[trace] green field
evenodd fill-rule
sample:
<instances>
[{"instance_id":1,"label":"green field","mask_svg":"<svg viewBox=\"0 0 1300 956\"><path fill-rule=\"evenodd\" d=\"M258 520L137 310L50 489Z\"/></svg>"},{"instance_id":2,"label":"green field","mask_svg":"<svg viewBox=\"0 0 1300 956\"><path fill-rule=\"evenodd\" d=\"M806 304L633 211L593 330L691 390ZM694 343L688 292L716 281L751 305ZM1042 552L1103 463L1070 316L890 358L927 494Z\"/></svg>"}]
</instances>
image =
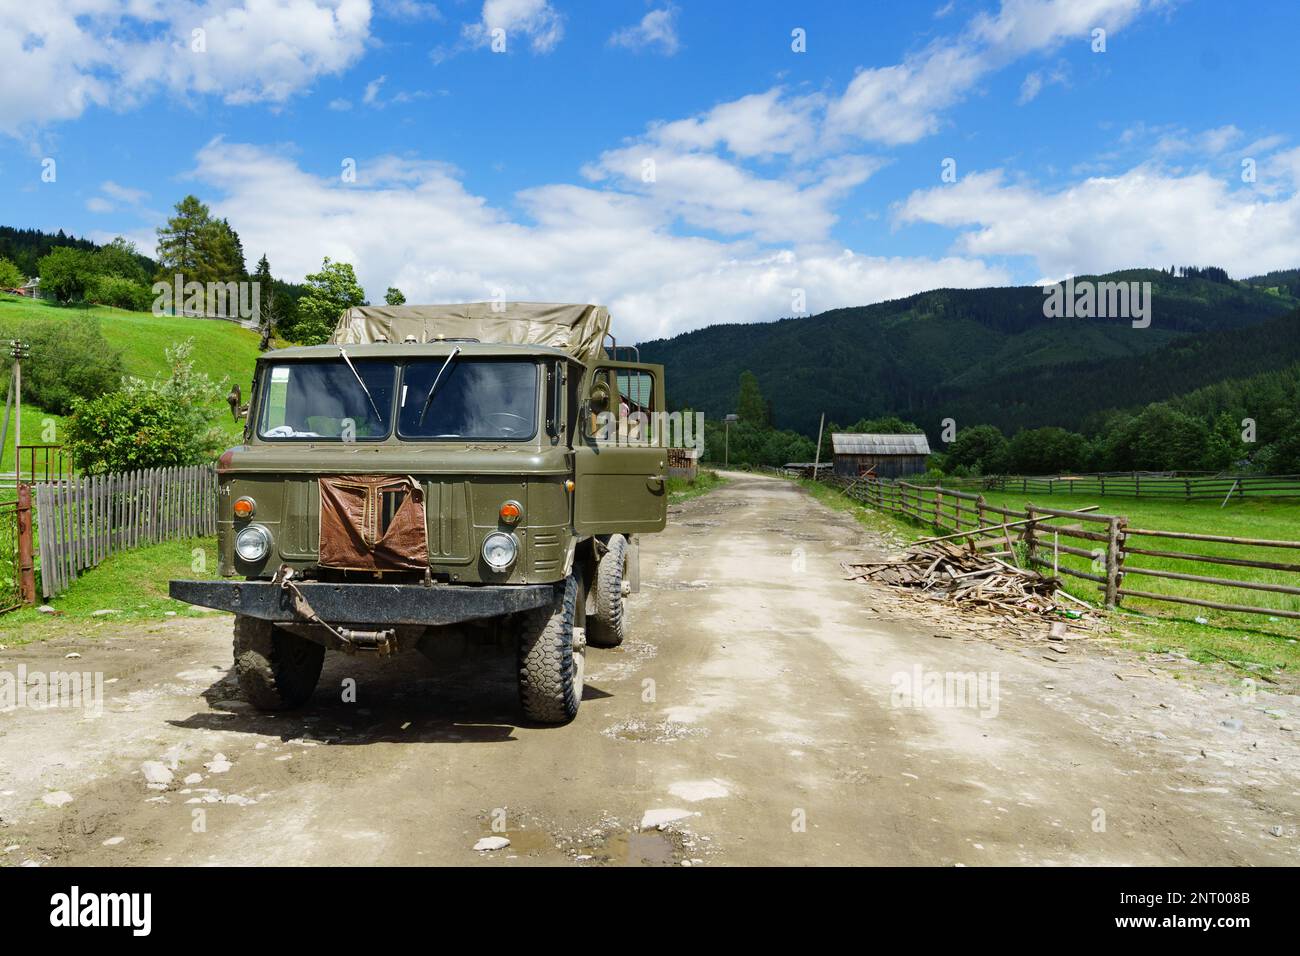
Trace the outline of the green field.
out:
<instances>
[{"instance_id":1,"label":"green field","mask_svg":"<svg viewBox=\"0 0 1300 956\"><path fill-rule=\"evenodd\" d=\"M96 317L109 344L121 350L127 374L148 378L169 373L164 354L166 348L192 337L195 343L193 355L196 370L206 373L215 380L227 379L247 391L258 352L259 334L227 321L162 316L98 306L84 307L61 306L46 300L32 300L0 293L0 323L59 322L78 316Z\"/></svg>"},{"instance_id":2,"label":"green field","mask_svg":"<svg viewBox=\"0 0 1300 956\"><path fill-rule=\"evenodd\" d=\"M196 371L207 374L213 381L241 385L246 398L260 344L258 334L229 322L178 317L156 317L150 314L96 306L86 308L60 306L51 302L0 294L0 325L21 332L29 324L67 322L78 316L91 316L99 320L101 330L110 344L121 350L125 373L146 379L170 373L165 356L166 349L190 337L194 340L193 360ZM22 436L24 444L61 443L62 419L26 402L22 409ZM0 453L0 476L12 476L14 467L13 437L11 433ZM225 427L232 444L237 442L242 428L222 407L215 411L217 421Z\"/></svg>"},{"instance_id":3,"label":"green field","mask_svg":"<svg viewBox=\"0 0 1300 956\"><path fill-rule=\"evenodd\" d=\"M1218 503L1162 501L1146 499L1102 499L1085 495L1055 495L1033 501L1036 506L1073 511L1089 505L1101 506L1098 513L1124 516L1131 528L1259 539L1300 541L1300 505L1292 501L1247 500L1220 507ZM1126 586L1155 593L1165 593L1213 601L1300 612L1300 596L1143 576L1134 572L1141 568L1296 587L1300 585L1300 573L1131 555L1125 562ZM1135 536L1128 540L1129 546L1153 550L1300 565L1300 550ZM1252 615L1183 606L1197 617L1239 623ZM1022 511L1027 503L1020 493L984 493L985 501ZM1098 593L1095 583L1079 579L1070 579L1069 591L1095 601ZM1061 565L1087 571L1088 560L1068 555L1061 557ZM1166 603L1126 597L1122 603L1148 610ZM1300 636L1300 620L1281 620L1277 622ZM1077 547L1095 547L1079 541L1061 539Z\"/></svg>"}]
</instances>

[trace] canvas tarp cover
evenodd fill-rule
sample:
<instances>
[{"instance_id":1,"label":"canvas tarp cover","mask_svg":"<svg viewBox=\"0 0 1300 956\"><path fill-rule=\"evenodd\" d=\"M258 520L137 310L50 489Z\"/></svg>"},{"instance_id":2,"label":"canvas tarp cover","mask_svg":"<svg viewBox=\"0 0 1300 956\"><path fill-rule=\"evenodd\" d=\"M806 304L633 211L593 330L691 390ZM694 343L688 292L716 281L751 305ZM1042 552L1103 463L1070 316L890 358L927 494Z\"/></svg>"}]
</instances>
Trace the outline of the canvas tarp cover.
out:
<instances>
[{"instance_id":1,"label":"canvas tarp cover","mask_svg":"<svg viewBox=\"0 0 1300 956\"><path fill-rule=\"evenodd\" d=\"M411 336L420 343L446 339L468 338L487 343L537 345L559 348L585 361L597 357L609 327L609 314L603 306L574 304L485 302L447 305L365 306L351 308L342 315L331 339L334 344L365 344L386 340L391 343L401 343Z\"/></svg>"}]
</instances>

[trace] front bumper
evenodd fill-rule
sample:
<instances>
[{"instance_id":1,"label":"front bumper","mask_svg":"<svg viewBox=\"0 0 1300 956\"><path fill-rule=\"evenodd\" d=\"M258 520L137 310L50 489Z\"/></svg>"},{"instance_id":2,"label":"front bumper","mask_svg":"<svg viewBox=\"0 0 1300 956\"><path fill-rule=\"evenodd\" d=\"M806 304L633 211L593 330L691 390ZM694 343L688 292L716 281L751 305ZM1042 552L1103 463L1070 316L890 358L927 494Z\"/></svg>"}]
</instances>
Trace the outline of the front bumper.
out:
<instances>
[{"instance_id":1,"label":"front bumper","mask_svg":"<svg viewBox=\"0 0 1300 956\"><path fill-rule=\"evenodd\" d=\"M444 625L526 611L545 606L554 600L556 588L551 584L507 586L497 585L446 585L293 582L321 619L332 624L355 625ZM183 602L276 622L303 623L303 619L295 613L290 593L280 585L267 581L209 581L175 580L169 582L169 596Z\"/></svg>"}]
</instances>

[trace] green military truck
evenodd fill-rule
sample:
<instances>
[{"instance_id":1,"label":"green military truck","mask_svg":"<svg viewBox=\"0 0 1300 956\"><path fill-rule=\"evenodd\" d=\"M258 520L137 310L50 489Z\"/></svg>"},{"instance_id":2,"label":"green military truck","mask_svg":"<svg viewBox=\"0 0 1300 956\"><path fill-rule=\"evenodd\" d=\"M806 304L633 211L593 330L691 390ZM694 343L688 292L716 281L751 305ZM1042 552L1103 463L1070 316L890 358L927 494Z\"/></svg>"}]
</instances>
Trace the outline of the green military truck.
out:
<instances>
[{"instance_id":1,"label":"green military truck","mask_svg":"<svg viewBox=\"0 0 1300 956\"><path fill-rule=\"evenodd\" d=\"M252 705L271 710L302 706L316 689L326 649L389 654L470 630L517 642L519 695L524 715L535 722L560 723L574 718L581 700L586 646L614 647L626 636L626 595L638 589L638 537L666 526L666 453L650 425L664 408L663 367L622 360L605 308L592 305L497 303L353 308L342 316L328 344L268 351L257 363L242 444L223 453L218 464L220 581L172 580L173 598L234 613L235 665L242 690Z\"/></svg>"}]
</instances>

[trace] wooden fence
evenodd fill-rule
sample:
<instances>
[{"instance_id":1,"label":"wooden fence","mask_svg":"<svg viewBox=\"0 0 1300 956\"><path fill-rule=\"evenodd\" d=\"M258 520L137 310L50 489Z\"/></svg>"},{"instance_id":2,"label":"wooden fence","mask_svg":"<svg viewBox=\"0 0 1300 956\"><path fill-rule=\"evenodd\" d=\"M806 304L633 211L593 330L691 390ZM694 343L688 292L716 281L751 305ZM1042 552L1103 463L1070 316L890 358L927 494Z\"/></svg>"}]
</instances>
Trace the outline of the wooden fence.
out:
<instances>
[{"instance_id":1,"label":"wooden fence","mask_svg":"<svg viewBox=\"0 0 1300 956\"><path fill-rule=\"evenodd\" d=\"M1180 473L1125 472L1034 477L1026 476L991 476L975 479L944 479L945 486L1038 495L1073 494L1096 496L1151 498L1174 500L1211 500L1218 501L1239 500L1249 497L1300 498L1300 475L1233 475Z\"/></svg>"},{"instance_id":2,"label":"wooden fence","mask_svg":"<svg viewBox=\"0 0 1300 956\"><path fill-rule=\"evenodd\" d=\"M65 590L82 571L96 566L107 557L122 550L178 538L216 534L217 485L213 466L189 466L151 469L127 473L91 476L41 483L34 486L37 521L37 537L43 596L48 598Z\"/></svg>"},{"instance_id":3,"label":"wooden fence","mask_svg":"<svg viewBox=\"0 0 1300 956\"><path fill-rule=\"evenodd\" d=\"M1027 503L1023 512L985 502L983 496L947 488L866 479L828 478L824 483L840 488L846 495L872 507L921 521L943 532L968 532L978 548L1011 552L1016 543L1023 546L1026 559L1032 565L1096 584L1107 607L1119 606L1125 597L1182 604L1228 611L1300 619L1300 562L1265 560L1235 550L1243 547L1258 550L1300 550L1300 541L1255 539L1130 527L1126 516L1047 508ZM1212 588L1211 594L1184 593L1138 589L1126 583L1128 577L1146 577ZM1275 606L1262 607L1220 597L1222 590L1274 595ZM1206 565L1255 570L1254 576L1236 579L1206 574ZM1183 548L1201 549L1203 553L1150 546L1150 538L1195 542Z\"/></svg>"}]
</instances>

